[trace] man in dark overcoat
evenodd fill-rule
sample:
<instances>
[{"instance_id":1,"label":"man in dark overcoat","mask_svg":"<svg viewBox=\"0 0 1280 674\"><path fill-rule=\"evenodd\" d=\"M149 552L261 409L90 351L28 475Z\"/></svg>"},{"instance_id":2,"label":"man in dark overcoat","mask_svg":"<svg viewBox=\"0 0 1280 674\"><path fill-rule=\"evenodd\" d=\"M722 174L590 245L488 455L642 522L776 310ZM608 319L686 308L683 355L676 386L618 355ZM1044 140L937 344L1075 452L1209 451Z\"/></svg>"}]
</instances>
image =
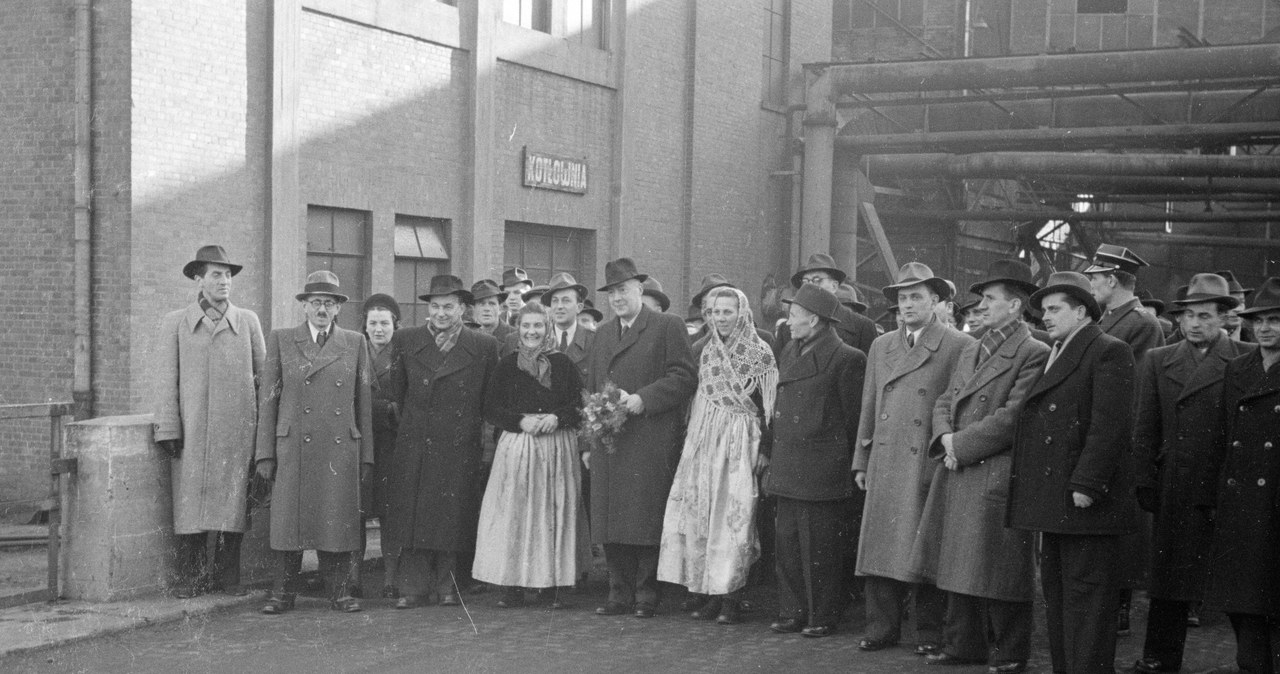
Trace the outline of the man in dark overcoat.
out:
<instances>
[{"instance_id":1,"label":"man in dark overcoat","mask_svg":"<svg viewBox=\"0 0 1280 674\"><path fill-rule=\"evenodd\" d=\"M1242 673L1280 674L1280 278L1270 277L1259 288L1251 306L1238 314L1250 323L1258 350L1229 362L1224 373L1222 406L1228 417L1214 466L1216 492L1204 500L1203 506L1216 508L1206 606L1227 612L1237 638L1237 663Z\"/></svg>"},{"instance_id":2,"label":"man in dark overcoat","mask_svg":"<svg viewBox=\"0 0 1280 674\"><path fill-rule=\"evenodd\" d=\"M833 633L844 603L842 599L842 557L850 533L847 515L854 488L848 471L856 439L866 358L861 352L842 342L833 330L840 306L836 296L812 283L801 288L790 302L788 321L793 337L782 353L773 425L774 434L765 489L777 499L776 540L779 616L770 628L779 633L799 632L808 637L824 637Z\"/></svg>"},{"instance_id":3,"label":"man in dark overcoat","mask_svg":"<svg viewBox=\"0 0 1280 674\"><path fill-rule=\"evenodd\" d=\"M933 484L935 463L928 458L934 405L939 395L947 388L964 347L974 340L935 319L935 305L950 294L950 286L923 263L911 262L899 269L896 283L882 289L887 300L898 305L902 327L876 339L869 354L853 469L856 485L866 493L858 546L856 572L864 578L867 607L867 634L859 643L859 649L874 652L899 642L905 602L912 591L915 596L916 652L921 655L940 652L945 597L913 561L924 507Z\"/></svg>"},{"instance_id":4,"label":"man in dark overcoat","mask_svg":"<svg viewBox=\"0 0 1280 674\"><path fill-rule=\"evenodd\" d=\"M1204 490L1225 418L1221 407L1223 376L1227 363L1254 349L1223 334L1222 322L1238 301L1229 294L1226 280L1215 274L1199 274L1191 279L1187 296L1179 301L1183 342L1151 350L1141 367L1138 383L1138 410L1133 432L1137 495L1140 506L1154 517L1149 613L1143 655L1133 668L1143 674L1177 671L1181 668L1189 610L1193 603L1202 601L1213 525L1207 511L1196 507L1196 495Z\"/></svg>"},{"instance_id":5,"label":"man in dark overcoat","mask_svg":"<svg viewBox=\"0 0 1280 674\"><path fill-rule=\"evenodd\" d=\"M348 612L360 611L360 602L350 595L347 584L350 552L361 549L363 523L360 517L361 485L366 484L374 461L371 382L368 349L362 334L338 327L334 321L347 297L340 292L338 277L326 269L312 272L298 297L308 318L300 327L273 329L267 342L266 361L260 392L258 432L256 446L256 469L260 477L274 480L271 511L270 546L279 553L273 592L262 613L277 614L292 609L303 550L316 550L323 576L329 585L331 608Z\"/></svg>"},{"instance_id":6,"label":"man in dark overcoat","mask_svg":"<svg viewBox=\"0 0 1280 674\"><path fill-rule=\"evenodd\" d=\"M936 399L929 456L942 464L935 480L943 485L931 491L921 526L921 541L938 539L936 568L924 573L935 578L937 587L948 592L943 651L926 656L930 664L987 663L994 674L1023 671L1029 658L1034 596L1034 534L1004 526L1014 426L1026 397L1042 373L1050 348L1033 337L1022 316L1036 287L1029 266L1017 260L998 260L990 266L987 277L969 288L977 296L982 336L965 347L946 390Z\"/></svg>"},{"instance_id":7,"label":"man in dark overcoat","mask_svg":"<svg viewBox=\"0 0 1280 674\"><path fill-rule=\"evenodd\" d=\"M459 557L473 551L480 503L483 446L481 437L483 392L498 359L498 343L494 338L463 326L462 315L471 295L456 276L438 275L431 280L428 292L418 298L428 303L428 324L397 331L391 339L398 363L392 366L390 387L401 413L392 460L387 523L382 540L383 549L400 554L399 608L412 608L438 598L440 605L459 605Z\"/></svg>"},{"instance_id":8,"label":"man in dark overcoat","mask_svg":"<svg viewBox=\"0 0 1280 674\"><path fill-rule=\"evenodd\" d=\"M596 610L601 616L631 613L640 618L653 617L658 600L657 562L666 502L679 460L684 413L696 386L696 371L685 326L679 316L650 311L641 301L644 278L630 258L620 258L605 264L606 284L598 290L606 293L615 316L598 328L588 370L588 391L600 392L609 381L623 391L622 403L630 415L615 440L614 451L583 452L584 461L592 472L591 523L593 543L603 545L609 573L609 596L606 604Z\"/></svg>"},{"instance_id":9,"label":"man in dark overcoat","mask_svg":"<svg viewBox=\"0 0 1280 674\"><path fill-rule=\"evenodd\" d=\"M846 281L847 274L837 267L832 257L824 253L814 253L791 277L791 285L797 290L805 284L814 284L838 296L840 285ZM880 334L872 320L848 307L841 305L839 310L835 328L841 340L868 355L871 344ZM790 338L789 326L786 322L778 327L776 339L772 342L775 354L779 354Z\"/></svg>"},{"instance_id":10,"label":"man in dark overcoat","mask_svg":"<svg viewBox=\"0 0 1280 674\"><path fill-rule=\"evenodd\" d=\"M1082 674L1100 673L1113 674L1116 642L1115 608L1120 568L1121 536L1136 530L1136 505L1133 494L1130 448L1131 416L1134 399L1134 362L1128 345L1106 334L1095 324L1101 312L1090 291L1089 280L1076 271L1051 274L1046 287L1031 296L1031 308L1043 311L1046 328L1055 341L1042 376L1030 391L1016 424L1008 502L1008 525L1016 529L1042 533L1041 583L1046 603L1046 622L1054 671Z\"/></svg>"}]
</instances>

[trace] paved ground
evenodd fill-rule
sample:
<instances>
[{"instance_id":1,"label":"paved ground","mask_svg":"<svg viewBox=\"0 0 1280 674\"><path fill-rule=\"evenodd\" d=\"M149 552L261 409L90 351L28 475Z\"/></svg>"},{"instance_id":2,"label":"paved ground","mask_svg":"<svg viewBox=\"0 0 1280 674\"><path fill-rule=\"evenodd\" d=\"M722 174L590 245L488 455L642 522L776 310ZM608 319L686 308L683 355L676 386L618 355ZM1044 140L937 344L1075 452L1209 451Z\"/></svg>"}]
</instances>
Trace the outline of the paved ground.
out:
<instances>
[{"instance_id":1,"label":"paved ground","mask_svg":"<svg viewBox=\"0 0 1280 674\"><path fill-rule=\"evenodd\" d=\"M856 619L842 624L839 634L819 641L768 632L773 597L767 587L751 593L763 606L743 624L729 627L692 621L668 606L657 618L597 617L592 611L605 592L602 580L594 576L586 592L573 595L574 607L554 612L543 606L504 610L494 607L494 593L466 595L470 616L461 608L434 607L405 611L395 611L387 600L366 600L366 612L352 615L332 613L320 598L303 598L293 613L275 617L258 614L259 600L233 606L163 624L0 659L0 672L379 672L629 672L650 671L931 672L905 645L877 653L862 653L855 649L863 611L855 606ZM1185 672L1233 672L1234 641L1222 615L1207 615L1205 627L1191 630ZM1134 636L1122 640L1117 664L1128 665L1140 654L1144 602L1136 612ZM1033 672L1049 672L1042 627L1037 630ZM983 667L946 668L957 674L985 672ZM366 586L373 591L381 582L376 572L367 575ZM0 616L1 636L6 618ZM179 600L158 600L180 605Z\"/></svg>"}]
</instances>

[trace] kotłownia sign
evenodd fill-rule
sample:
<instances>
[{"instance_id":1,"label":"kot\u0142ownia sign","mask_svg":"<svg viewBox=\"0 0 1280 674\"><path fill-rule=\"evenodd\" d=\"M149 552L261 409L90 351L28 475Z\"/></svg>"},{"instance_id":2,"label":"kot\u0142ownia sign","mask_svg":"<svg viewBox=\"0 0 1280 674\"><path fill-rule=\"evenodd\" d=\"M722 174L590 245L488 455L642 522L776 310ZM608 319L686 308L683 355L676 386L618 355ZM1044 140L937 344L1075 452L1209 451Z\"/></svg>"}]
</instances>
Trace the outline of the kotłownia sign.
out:
<instances>
[{"instance_id":1,"label":"kot\u0142ownia sign","mask_svg":"<svg viewBox=\"0 0 1280 674\"><path fill-rule=\"evenodd\" d=\"M587 163L583 160L573 159L531 151L526 146L523 150L523 184L528 187L561 191L579 194L586 194L588 181Z\"/></svg>"}]
</instances>

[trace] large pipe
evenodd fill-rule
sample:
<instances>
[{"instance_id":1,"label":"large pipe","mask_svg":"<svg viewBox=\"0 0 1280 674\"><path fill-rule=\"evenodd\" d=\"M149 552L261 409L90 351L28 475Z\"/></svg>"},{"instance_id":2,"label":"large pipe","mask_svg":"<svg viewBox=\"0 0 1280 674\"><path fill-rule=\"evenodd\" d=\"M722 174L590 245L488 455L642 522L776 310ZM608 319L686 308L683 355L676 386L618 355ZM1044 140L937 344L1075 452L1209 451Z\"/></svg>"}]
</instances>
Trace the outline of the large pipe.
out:
<instances>
[{"instance_id":1,"label":"large pipe","mask_svg":"<svg viewBox=\"0 0 1280 674\"><path fill-rule=\"evenodd\" d=\"M1055 220L1097 222L1164 222L1211 223L1280 222L1280 211L1237 211L1225 213L1174 212L1170 213L1148 212L1106 212L1092 211L1081 213L1069 211L1003 209L998 210L885 209L879 212L886 219L986 222L997 221L1022 222Z\"/></svg>"},{"instance_id":2,"label":"large pipe","mask_svg":"<svg viewBox=\"0 0 1280 674\"><path fill-rule=\"evenodd\" d=\"M836 95L1023 87L1045 87L1081 84L1103 84L1274 76L1280 69L1280 43L1204 47L996 57L854 64L833 64L825 66L832 79L832 90Z\"/></svg>"},{"instance_id":3,"label":"large pipe","mask_svg":"<svg viewBox=\"0 0 1280 674\"><path fill-rule=\"evenodd\" d=\"M1142 176L1177 176L1243 178L1274 178L1280 187L1280 157L1255 155L1126 154L989 152L963 155L937 154L891 155L868 155L869 174L874 181L878 175L938 176L958 178L989 178L1052 174L1083 174L1099 176L1119 175Z\"/></svg>"},{"instance_id":4,"label":"large pipe","mask_svg":"<svg viewBox=\"0 0 1280 674\"><path fill-rule=\"evenodd\" d=\"M1114 148L1193 148L1208 144L1276 143L1280 138L1280 121L1264 123L1191 124L1059 128L1043 129L1010 129L922 133L862 135L843 135L836 138L837 149L863 154L916 153L927 151L956 153L1005 150L1035 151Z\"/></svg>"},{"instance_id":5,"label":"large pipe","mask_svg":"<svg viewBox=\"0 0 1280 674\"><path fill-rule=\"evenodd\" d=\"M1167 245L1173 244L1216 247L1221 248L1248 248L1252 249L1263 248L1271 249L1280 248L1280 239L1246 238L1223 236L1176 234L1167 234L1159 232L1113 232L1112 236L1120 240Z\"/></svg>"},{"instance_id":6,"label":"large pipe","mask_svg":"<svg viewBox=\"0 0 1280 674\"><path fill-rule=\"evenodd\" d=\"M1280 180L1259 178L1154 177L1150 176L1130 176L1069 174L1037 176L1036 183L1055 192L1069 190L1085 193L1102 193L1109 194L1135 192L1149 193L1154 192L1193 194L1208 196L1225 193L1244 193L1268 195L1280 195Z\"/></svg>"},{"instance_id":7,"label":"large pipe","mask_svg":"<svg viewBox=\"0 0 1280 674\"><path fill-rule=\"evenodd\" d=\"M75 127L73 161L74 186L73 234L74 240L73 263L73 312L74 318L72 398L76 405L76 417L83 420L93 413L91 269L92 182L92 0L75 0L75 74L74 85L75 107Z\"/></svg>"}]
</instances>

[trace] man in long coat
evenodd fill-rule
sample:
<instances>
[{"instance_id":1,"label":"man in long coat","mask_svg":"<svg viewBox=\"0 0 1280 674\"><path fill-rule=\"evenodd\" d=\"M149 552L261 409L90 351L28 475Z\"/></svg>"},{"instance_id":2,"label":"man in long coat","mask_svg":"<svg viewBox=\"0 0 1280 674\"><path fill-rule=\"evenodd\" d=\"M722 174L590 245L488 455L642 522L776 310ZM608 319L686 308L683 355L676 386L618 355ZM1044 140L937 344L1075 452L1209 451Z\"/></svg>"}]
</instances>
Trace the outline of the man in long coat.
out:
<instances>
[{"instance_id":1,"label":"man in long coat","mask_svg":"<svg viewBox=\"0 0 1280 674\"><path fill-rule=\"evenodd\" d=\"M482 411L485 389L498 359L498 342L492 337L462 326L462 315L471 295L456 276L437 275L421 299L428 302L428 325L398 330L391 341L399 362L392 367L392 391L402 413L392 460L388 519L382 542L384 549L400 552L399 608L413 608L438 597L441 605L458 605L458 557L474 551L482 487Z\"/></svg>"},{"instance_id":2,"label":"man in long coat","mask_svg":"<svg viewBox=\"0 0 1280 674\"><path fill-rule=\"evenodd\" d=\"M898 643L904 607L909 592L915 588L917 652L922 655L939 652L945 597L914 567L912 557L935 465L928 457L934 404L949 382L960 355L971 338L935 320L934 305L949 295L949 285L924 264L912 261L900 270L897 283L883 288L887 300L898 304L903 327L877 338L872 345L864 388L857 447L852 466L856 485L866 493L857 558L857 575L865 577L868 630L858 647L863 650L878 650Z\"/></svg>"},{"instance_id":3,"label":"man in long coat","mask_svg":"<svg viewBox=\"0 0 1280 674\"><path fill-rule=\"evenodd\" d=\"M1229 362L1224 374L1222 406L1227 413L1226 428L1214 465L1216 492L1201 505L1216 508L1209 583L1205 605L1227 612L1237 638L1237 663L1241 672L1271 674L1280 672L1280 475L1280 361L1280 278L1270 277L1259 287L1252 306L1237 313L1250 324L1258 350Z\"/></svg>"},{"instance_id":4,"label":"man in long coat","mask_svg":"<svg viewBox=\"0 0 1280 674\"><path fill-rule=\"evenodd\" d=\"M332 608L349 612L360 611L360 602L349 594L347 584L351 552L361 548L361 485L366 483L374 461L371 380L368 351L363 334L338 327L334 321L347 297L340 292L338 277L328 270L312 271L298 296L307 318L301 326L272 330L267 343L267 358L260 392L256 468L261 477L274 480L271 511L270 546L279 553L273 592L262 612L274 615L292 609L303 550L316 549L322 573L328 580Z\"/></svg>"},{"instance_id":5,"label":"man in long coat","mask_svg":"<svg viewBox=\"0 0 1280 674\"><path fill-rule=\"evenodd\" d=\"M630 612L641 618L653 617L658 599L657 566L665 506L679 458L683 420L687 404L696 387L696 371L687 334L681 317L650 311L641 301L643 276L630 258L621 258L606 264L606 283L599 291L606 292L615 316L598 328L588 371L588 391L598 392L610 381L625 393L622 402L630 415L615 440L615 450L583 453L592 474L591 507L592 542L603 545L609 572L609 596L606 605L596 609L599 615L618 615Z\"/></svg>"},{"instance_id":6,"label":"man in long coat","mask_svg":"<svg viewBox=\"0 0 1280 674\"><path fill-rule=\"evenodd\" d=\"M1187 296L1176 303L1183 308L1179 319L1185 341L1151 350L1141 367L1138 385L1138 412L1133 430L1137 497L1142 508L1154 515L1150 600L1143 656L1133 667L1140 673L1177 671L1181 668L1190 606L1203 600L1208 567L1208 550L1212 535L1212 522L1207 511L1196 507L1197 495L1204 491L1225 419L1221 405L1224 373L1227 363L1254 349L1223 334L1222 326L1228 312L1239 302L1230 295L1226 280L1215 274L1199 274L1191 279Z\"/></svg>"},{"instance_id":7,"label":"man in long coat","mask_svg":"<svg viewBox=\"0 0 1280 674\"><path fill-rule=\"evenodd\" d=\"M192 261L183 266L184 275L196 281L199 290L195 303L165 316L161 323L156 355L152 363L157 375L153 439L171 458L173 521L177 547L175 595L187 599L204 591L219 590L239 596L246 592L240 584L240 544L247 526L246 495L253 462L257 415L257 385L263 369L265 349L263 334L256 313L230 304L231 280L243 267L231 263L221 245L202 246ZM215 537L213 560L206 560L207 538Z\"/></svg>"},{"instance_id":8,"label":"man in long coat","mask_svg":"<svg viewBox=\"0 0 1280 674\"><path fill-rule=\"evenodd\" d=\"M1075 674L1113 674L1116 642L1115 607L1120 572L1121 536L1136 530L1136 503L1133 496L1130 439L1134 391L1134 363L1128 345L1104 333L1095 323L1101 312L1090 291L1088 279L1076 271L1052 274L1045 288L1031 296L1031 308L1044 311L1044 323L1055 343L1042 376L1030 390L1016 424L1008 501L1008 526L1042 534L1041 576L1053 670Z\"/></svg>"},{"instance_id":9,"label":"man in long coat","mask_svg":"<svg viewBox=\"0 0 1280 674\"><path fill-rule=\"evenodd\" d=\"M837 267L832 257L824 253L817 253L809 256L808 260L791 277L792 286L797 290L805 284L814 284L835 295L839 296L841 284L846 280L847 274ZM865 316L842 304L839 309L835 326L837 333L841 340L868 355L872 343L879 335L874 322ZM788 325L784 323L778 327L776 339L771 342L777 355L791 338Z\"/></svg>"},{"instance_id":10,"label":"man in long coat","mask_svg":"<svg viewBox=\"0 0 1280 674\"><path fill-rule=\"evenodd\" d=\"M939 589L949 592L943 652L926 656L931 664L988 663L994 673L1023 671L1029 658L1034 596L1034 535L1004 526L1014 426L1024 400L1042 373L1050 348L1032 337L1030 328L1020 319L1036 289L1030 268L1016 259L993 262L987 277L969 290L982 298L978 306L983 336L965 346L948 387L934 404L930 456L943 464L934 479L943 485L930 491L920 539L937 539L937 563L932 572Z\"/></svg>"}]
</instances>

